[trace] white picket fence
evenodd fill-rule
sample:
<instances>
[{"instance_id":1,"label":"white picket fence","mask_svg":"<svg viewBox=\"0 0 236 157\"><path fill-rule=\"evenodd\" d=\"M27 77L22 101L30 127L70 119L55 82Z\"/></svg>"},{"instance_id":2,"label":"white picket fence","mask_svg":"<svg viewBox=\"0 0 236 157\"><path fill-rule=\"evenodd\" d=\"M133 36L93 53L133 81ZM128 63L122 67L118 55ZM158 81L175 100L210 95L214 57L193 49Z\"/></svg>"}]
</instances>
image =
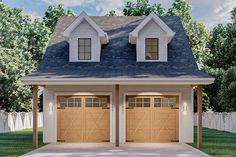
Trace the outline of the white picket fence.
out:
<instances>
[{"instance_id":1,"label":"white picket fence","mask_svg":"<svg viewBox=\"0 0 236 157\"><path fill-rule=\"evenodd\" d=\"M214 112L204 112L203 114L202 123L203 127L210 128L210 129L214 129L222 131L226 131L234 133L236 133L236 112L230 112L228 113L224 112L220 113ZM197 126L197 114L195 114L194 117L194 125Z\"/></svg>"},{"instance_id":2,"label":"white picket fence","mask_svg":"<svg viewBox=\"0 0 236 157\"><path fill-rule=\"evenodd\" d=\"M18 130L29 129L33 127L33 116L32 112L13 112L9 113L0 111L0 133L7 132L16 131ZM43 116L42 112L39 112L38 115L38 126L41 127L43 126Z\"/></svg>"}]
</instances>

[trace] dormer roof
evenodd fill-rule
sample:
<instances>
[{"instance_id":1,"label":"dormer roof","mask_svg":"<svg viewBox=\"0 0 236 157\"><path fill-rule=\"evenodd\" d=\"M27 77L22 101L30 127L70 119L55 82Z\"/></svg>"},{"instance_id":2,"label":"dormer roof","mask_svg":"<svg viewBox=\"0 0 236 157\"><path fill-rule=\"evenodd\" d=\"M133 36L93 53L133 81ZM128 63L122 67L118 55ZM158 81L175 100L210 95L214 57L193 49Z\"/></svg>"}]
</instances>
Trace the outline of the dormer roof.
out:
<instances>
[{"instance_id":1,"label":"dormer roof","mask_svg":"<svg viewBox=\"0 0 236 157\"><path fill-rule=\"evenodd\" d=\"M152 20L159 26L167 33L167 42L169 43L171 41L175 34L175 32L164 23L166 22L164 22L153 12L151 13L136 27L129 35L129 42L132 44L136 44L136 40L138 36L139 31L141 30Z\"/></svg>"},{"instance_id":2,"label":"dormer roof","mask_svg":"<svg viewBox=\"0 0 236 157\"><path fill-rule=\"evenodd\" d=\"M107 44L109 42L108 38L107 33L102 30L88 15L84 12L81 12L81 14L66 28L62 33L63 36L67 38L69 38L72 31L79 26L82 21L83 23L83 20L85 20L97 31L100 38L101 43L103 44Z\"/></svg>"}]
</instances>

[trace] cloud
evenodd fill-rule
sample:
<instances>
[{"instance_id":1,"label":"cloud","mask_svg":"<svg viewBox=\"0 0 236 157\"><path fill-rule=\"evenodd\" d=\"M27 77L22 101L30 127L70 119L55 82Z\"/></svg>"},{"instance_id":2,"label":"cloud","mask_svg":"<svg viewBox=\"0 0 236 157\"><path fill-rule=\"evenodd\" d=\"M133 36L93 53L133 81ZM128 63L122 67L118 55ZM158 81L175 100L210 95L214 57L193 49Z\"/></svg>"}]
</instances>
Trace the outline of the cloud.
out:
<instances>
[{"instance_id":1,"label":"cloud","mask_svg":"<svg viewBox=\"0 0 236 157\"><path fill-rule=\"evenodd\" d=\"M40 17L36 11L34 11L30 10L24 13L29 15L34 19L39 18L43 18L41 17Z\"/></svg>"},{"instance_id":2,"label":"cloud","mask_svg":"<svg viewBox=\"0 0 236 157\"><path fill-rule=\"evenodd\" d=\"M73 7L82 5L86 4L93 3L96 1L94 0L42 0L44 1L50 5L63 4L67 7Z\"/></svg>"},{"instance_id":3,"label":"cloud","mask_svg":"<svg viewBox=\"0 0 236 157\"><path fill-rule=\"evenodd\" d=\"M230 12L236 4L236 0L190 0L190 3L192 7L191 14L195 20L196 20L205 24L209 28L211 28L216 25L220 23L226 23L230 21ZM51 5L56 4L63 4L67 7L76 7L83 6L86 11L86 6L94 6L96 10L96 11L100 13L100 15L104 15L106 14L111 10L115 10L117 14L118 15L122 15L122 12L125 5L128 0L42 0ZM170 7L174 0L149 0L150 4L156 3L160 3L163 8L167 9Z\"/></svg>"},{"instance_id":4,"label":"cloud","mask_svg":"<svg viewBox=\"0 0 236 157\"><path fill-rule=\"evenodd\" d=\"M95 6L96 10L97 11L103 15L107 14L110 10L115 10L118 15L122 15L122 6L123 8L127 0L42 0L44 1L50 5L60 4L64 4L65 7L73 7L85 5L91 5Z\"/></svg>"},{"instance_id":5,"label":"cloud","mask_svg":"<svg viewBox=\"0 0 236 157\"><path fill-rule=\"evenodd\" d=\"M102 14L103 15L107 14L110 10L115 10L117 15L122 15L123 8L125 4L125 0L113 0L115 1L107 0L101 0L98 4L97 2L96 9L96 10Z\"/></svg>"},{"instance_id":6,"label":"cloud","mask_svg":"<svg viewBox=\"0 0 236 157\"><path fill-rule=\"evenodd\" d=\"M199 1L194 0L190 0L190 2L192 6L192 12L191 14L193 15L194 19L205 24L208 28L211 28L220 23L227 23L231 21L230 16L231 16L230 12L236 5L236 0L223 0L225 1L219 0L197 0Z\"/></svg>"}]
</instances>

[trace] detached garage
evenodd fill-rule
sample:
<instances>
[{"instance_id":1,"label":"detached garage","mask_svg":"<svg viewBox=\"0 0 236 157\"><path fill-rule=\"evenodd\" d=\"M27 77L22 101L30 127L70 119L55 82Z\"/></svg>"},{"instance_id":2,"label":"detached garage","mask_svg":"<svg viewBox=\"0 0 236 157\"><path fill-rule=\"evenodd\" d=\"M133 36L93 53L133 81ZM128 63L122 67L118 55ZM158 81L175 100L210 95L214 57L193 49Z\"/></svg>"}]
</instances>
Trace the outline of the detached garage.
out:
<instances>
[{"instance_id":1,"label":"detached garage","mask_svg":"<svg viewBox=\"0 0 236 157\"><path fill-rule=\"evenodd\" d=\"M214 79L198 69L185 32L179 18L174 16L158 17L154 12L147 16L122 17L118 16L110 17L88 16L84 11L77 17L72 16L60 18L37 71L32 73L20 79L24 84L33 85L33 116L33 138L34 148L38 147L37 113L38 107L38 86L44 87L43 112L44 116L43 137L43 143L70 142L105 142L109 141L117 146L127 142L168 142L193 143L193 88L198 87L198 146L201 147L202 107L202 86L213 83Z\"/></svg>"},{"instance_id":2,"label":"detached garage","mask_svg":"<svg viewBox=\"0 0 236 157\"><path fill-rule=\"evenodd\" d=\"M108 96L59 96L57 100L57 141L60 142L109 142L110 138L110 109L110 102Z\"/></svg>"},{"instance_id":3,"label":"detached garage","mask_svg":"<svg viewBox=\"0 0 236 157\"><path fill-rule=\"evenodd\" d=\"M178 96L128 96L126 99L126 141L129 142L178 142L178 138L179 130L178 132L179 120L179 101Z\"/></svg>"}]
</instances>

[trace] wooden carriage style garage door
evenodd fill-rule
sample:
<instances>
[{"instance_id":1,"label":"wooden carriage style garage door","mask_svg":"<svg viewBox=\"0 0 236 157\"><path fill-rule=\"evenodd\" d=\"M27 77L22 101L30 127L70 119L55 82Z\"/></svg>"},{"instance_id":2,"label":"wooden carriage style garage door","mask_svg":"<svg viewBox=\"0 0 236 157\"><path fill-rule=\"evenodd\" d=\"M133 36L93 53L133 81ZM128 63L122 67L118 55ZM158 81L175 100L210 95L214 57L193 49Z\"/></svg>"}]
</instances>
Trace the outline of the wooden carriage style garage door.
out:
<instances>
[{"instance_id":1,"label":"wooden carriage style garage door","mask_svg":"<svg viewBox=\"0 0 236 157\"><path fill-rule=\"evenodd\" d=\"M57 138L59 142L109 142L110 138L110 128L109 130L110 120L110 101L108 96L60 96L57 100Z\"/></svg>"},{"instance_id":2,"label":"wooden carriage style garage door","mask_svg":"<svg viewBox=\"0 0 236 157\"><path fill-rule=\"evenodd\" d=\"M179 111L178 106L178 101L179 101L177 96L128 96L126 99L126 141L129 142L178 142L178 115Z\"/></svg>"}]
</instances>

